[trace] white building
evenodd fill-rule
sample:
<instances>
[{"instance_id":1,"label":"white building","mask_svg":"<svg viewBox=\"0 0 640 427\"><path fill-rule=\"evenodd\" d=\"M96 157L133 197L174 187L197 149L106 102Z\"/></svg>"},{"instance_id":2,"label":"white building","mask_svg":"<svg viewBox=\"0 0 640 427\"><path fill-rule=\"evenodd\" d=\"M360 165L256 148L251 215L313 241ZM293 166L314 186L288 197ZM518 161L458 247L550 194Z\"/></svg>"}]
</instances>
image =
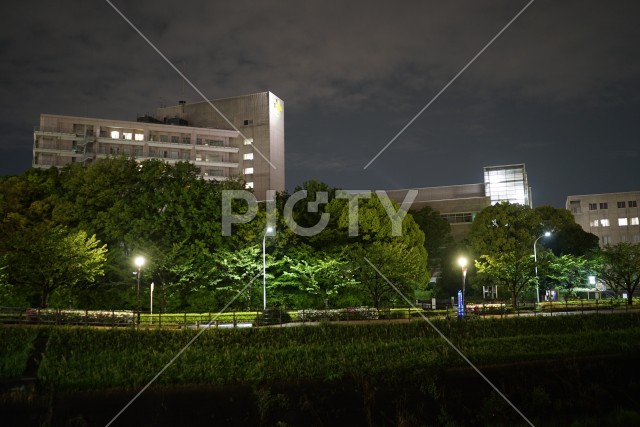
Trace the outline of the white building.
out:
<instances>
[{"instance_id":1,"label":"white building","mask_svg":"<svg viewBox=\"0 0 640 427\"><path fill-rule=\"evenodd\" d=\"M187 161L199 167L205 179L223 180L242 176L259 200L264 200L267 190L285 191L284 140L284 103L269 91L255 94L220 100L210 101L225 116L223 117L207 102L189 104L182 102L175 106L159 108L154 117L144 116L135 121L127 121L45 114L41 115L39 124L34 131L33 168L62 167L71 163L87 164L98 158L121 154L141 160L158 159L171 163Z\"/></svg>"},{"instance_id":2,"label":"white building","mask_svg":"<svg viewBox=\"0 0 640 427\"><path fill-rule=\"evenodd\" d=\"M624 192L568 196L565 207L573 214L576 222L586 231L598 236L600 240L600 246L613 245L623 242L640 243L640 211L638 207L640 200L640 191Z\"/></svg>"}]
</instances>

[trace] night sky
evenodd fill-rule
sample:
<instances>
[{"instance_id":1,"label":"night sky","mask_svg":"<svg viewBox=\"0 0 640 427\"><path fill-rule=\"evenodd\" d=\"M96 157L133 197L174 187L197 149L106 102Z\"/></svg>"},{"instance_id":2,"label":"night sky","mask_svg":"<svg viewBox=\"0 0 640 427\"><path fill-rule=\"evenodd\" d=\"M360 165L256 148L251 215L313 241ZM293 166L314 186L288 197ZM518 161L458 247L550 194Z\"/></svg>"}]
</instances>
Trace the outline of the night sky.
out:
<instances>
[{"instance_id":1,"label":"night sky","mask_svg":"<svg viewBox=\"0 0 640 427\"><path fill-rule=\"evenodd\" d=\"M483 182L482 166L526 162L535 206L547 204L563 208L567 195L640 190L639 160L640 156L640 4L636 1L534 1L366 171L362 168L527 4L528 0L448 1L215 1L113 0L113 4L145 34L207 97L214 99L270 90L285 101L286 139L286 176L288 189L314 178L345 189L389 189ZM127 120L178 101L197 102L203 100L105 1L16 1L3 6L0 42L3 112L0 117L0 175L23 173L31 165L33 134L40 112Z\"/></svg>"}]
</instances>

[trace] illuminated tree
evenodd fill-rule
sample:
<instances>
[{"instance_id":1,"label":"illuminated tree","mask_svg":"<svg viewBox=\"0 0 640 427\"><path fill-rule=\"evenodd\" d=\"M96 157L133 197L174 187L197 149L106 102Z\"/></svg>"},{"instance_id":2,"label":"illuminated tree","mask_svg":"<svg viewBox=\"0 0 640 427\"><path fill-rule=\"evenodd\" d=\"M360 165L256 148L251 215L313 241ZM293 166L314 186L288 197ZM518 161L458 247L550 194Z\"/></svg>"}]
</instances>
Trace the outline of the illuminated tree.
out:
<instances>
[{"instance_id":1,"label":"illuminated tree","mask_svg":"<svg viewBox=\"0 0 640 427\"><path fill-rule=\"evenodd\" d=\"M605 281L607 286L617 291L626 291L629 305L633 304L633 294L640 283L640 244L620 243L613 246L608 246L601 250L599 257L600 266L599 277Z\"/></svg>"}]
</instances>

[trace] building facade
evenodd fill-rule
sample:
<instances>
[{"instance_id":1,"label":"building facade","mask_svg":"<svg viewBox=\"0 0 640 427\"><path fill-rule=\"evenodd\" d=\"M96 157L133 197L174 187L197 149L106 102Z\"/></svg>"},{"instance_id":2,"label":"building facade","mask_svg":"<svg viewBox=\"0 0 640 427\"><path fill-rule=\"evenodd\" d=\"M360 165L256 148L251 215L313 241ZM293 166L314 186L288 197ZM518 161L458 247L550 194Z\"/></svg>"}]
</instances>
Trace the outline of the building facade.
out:
<instances>
[{"instance_id":1,"label":"building facade","mask_svg":"<svg viewBox=\"0 0 640 427\"><path fill-rule=\"evenodd\" d=\"M573 214L576 222L586 231L598 236L600 240L600 246L615 245L622 242L640 243L640 211L638 207L640 200L640 191L630 192L610 193L568 196L565 207Z\"/></svg>"},{"instance_id":2,"label":"building facade","mask_svg":"<svg viewBox=\"0 0 640 427\"><path fill-rule=\"evenodd\" d=\"M451 226L452 235L455 240L459 241L465 238L471 230L471 226L476 214L486 207L504 201L526 205L531 207L531 191L528 182L525 164L516 164L484 167L484 183L434 187L415 188L419 192L411 207L411 211L417 211L428 205L447 220ZM387 196L401 204L409 189L387 190Z\"/></svg>"},{"instance_id":3,"label":"building facade","mask_svg":"<svg viewBox=\"0 0 640 427\"><path fill-rule=\"evenodd\" d=\"M486 195L490 197L492 205L503 201L507 201L514 204L515 203L532 207L531 189L529 187L525 164L514 164L512 165L490 166L484 168L484 179Z\"/></svg>"},{"instance_id":4,"label":"building facade","mask_svg":"<svg viewBox=\"0 0 640 427\"><path fill-rule=\"evenodd\" d=\"M450 223L452 236L457 241L464 239L470 231L472 222L478 212L490 205L490 199L485 193L484 183L435 187L416 188L418 193L411 207L410 211L417 211L428 206L438 213ZM409 189L402 190L388 190L387 195L393 200L402 203Z\"/></svg>"},{"instance_id":5,"label":"building facade","mask_svg":"<svg viewBox=\"0 0 640 427\"><path fill-rule=\"evenodd\" d=\"M33 166L38 168L61 167L73 163L87 164L99 158L117 155L124 155L141 160L158 159L171 163L187 161L199 166L203 179L220 180L243 177L258 199L265 200L267 190L285 191L284 139L284 103L269 91L256 94L218 100L210 102L230 121L228 122L207 102L188 104L181 102L177 106L159 108L155 116L139 117L136 122L94 118L41 114L39 125L34 130Z\"/></svg>"},{"instance_id":6,"label":"building facade","mask_svg":"<svg viewBox=\"0 0 640 427\"><path fill-rule=\"evenodd\" d=\"M211 102L222 114L217 113L209 102L185 103L157 109L155 119L164 122L170 120L183 120L195 125L210 128L239 131L240 137L238 146L239 169L259 201L265 200L267 190L274 190L281 192L285 190L285 155L284 132L284 102L271 92L263 92L254 94L212 101Z\"/></svg>"}]
</instances>

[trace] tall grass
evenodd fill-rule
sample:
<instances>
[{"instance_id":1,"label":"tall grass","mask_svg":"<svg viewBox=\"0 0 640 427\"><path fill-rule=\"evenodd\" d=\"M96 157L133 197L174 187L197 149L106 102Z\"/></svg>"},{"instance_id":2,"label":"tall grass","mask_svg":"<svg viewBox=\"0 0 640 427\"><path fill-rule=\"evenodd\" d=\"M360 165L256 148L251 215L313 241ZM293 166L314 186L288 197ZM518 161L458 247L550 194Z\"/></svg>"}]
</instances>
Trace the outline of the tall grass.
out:
<instances>
[{"instance_id":1,"label":"tall grass","mask_svg":"<svg viewBox=\"0 0 640 427\"><path fill-rule=\"evenodd\" d=\"M0 378L8 378L17 377L24 373L27 366L27 362L34 349L34 343L40 329L34 328L23 328L4 326L0 326Z\"/></svg>"},{"instance_id":2,"label":"tall grass","mask_svg":"<svg viewBox=\"0 0 640 427\"><path fill-rule=\"evenodd\" d=\"M425 321L398 324L390 323L357 325L327 324L289 328L261 328L201 331L201 335L157 381L161 384L257 384L265 382L330 381L343 378L379 376L398 381L417 375L435 376L440 369L463 364L462 360L433 330ZM636 314L618 314L493 320L443 321L433 322L447 336L475 363L503 363L550 358L604 354L637 354L640 350L640 316ZM39 374L42 383L58 389L89 389L111 387L139 387L147 382L163 367L199 332L194 330L164 330L96 329L77 327L48 328L49 340Z\"/></svg>"}]
</instances>

